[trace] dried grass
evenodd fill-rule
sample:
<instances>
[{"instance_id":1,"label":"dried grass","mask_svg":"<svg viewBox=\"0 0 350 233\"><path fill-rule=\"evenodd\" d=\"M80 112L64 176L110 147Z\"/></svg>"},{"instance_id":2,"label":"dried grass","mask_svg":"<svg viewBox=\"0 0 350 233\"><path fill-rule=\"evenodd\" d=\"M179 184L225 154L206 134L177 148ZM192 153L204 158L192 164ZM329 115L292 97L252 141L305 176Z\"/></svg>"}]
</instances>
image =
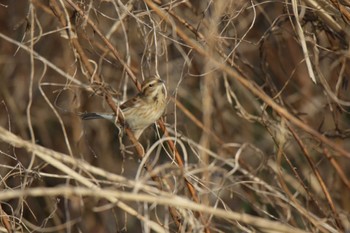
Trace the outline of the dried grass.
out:
<instances>
[{"instance_id":1,"label":"dried grass","mask_svg":"<svg viewBox=\"0 0 350 233\"><path fill-rule=\"evenodd\" d=\"M349 93L348 88L349 15L347 1L267 1L263 2L231 1L76 1L70 0L31 1L8 1L0 5L0 81L0 178L0 232L273 232L342 232L350 229L349 214L350 186ZM98 121L82 122L78 114L87 111L119 111L115 101L121 102L136 93L143 78L156 73L165 81L171 97L164 118L145 132L138 143L127 129L121 142L118 138L118 131L110 122Z\"/></svg>"}]
</instances>

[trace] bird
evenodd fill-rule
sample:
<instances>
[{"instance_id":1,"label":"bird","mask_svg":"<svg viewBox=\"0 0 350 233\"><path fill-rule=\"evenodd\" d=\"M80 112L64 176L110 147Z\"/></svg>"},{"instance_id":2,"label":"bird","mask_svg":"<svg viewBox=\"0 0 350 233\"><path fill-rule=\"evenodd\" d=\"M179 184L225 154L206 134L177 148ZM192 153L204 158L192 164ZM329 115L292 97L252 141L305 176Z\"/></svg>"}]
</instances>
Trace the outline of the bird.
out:
<instances>
[{"instance_id":1,"label":"bird","mask_svg":"<svg viewBox=\"0 0 350 233\"><path fill-rule=\"evenodd\" d=\"M146 128L157 121L163 114L165 110L167 103L167 90L163 80L155 76L153 76L144 80L141 86L141 91L137 95L120 105L120 109L123 115L124 121L124 126L128 127L133 133L136 139L138 140ZM81 120L101 119L105 119L109 120L113 122L117 122L116 115L113 113L105 113L88 112L80 114ZM121 126L118 122L116 126Z\"/></svg>"}]
</instances>

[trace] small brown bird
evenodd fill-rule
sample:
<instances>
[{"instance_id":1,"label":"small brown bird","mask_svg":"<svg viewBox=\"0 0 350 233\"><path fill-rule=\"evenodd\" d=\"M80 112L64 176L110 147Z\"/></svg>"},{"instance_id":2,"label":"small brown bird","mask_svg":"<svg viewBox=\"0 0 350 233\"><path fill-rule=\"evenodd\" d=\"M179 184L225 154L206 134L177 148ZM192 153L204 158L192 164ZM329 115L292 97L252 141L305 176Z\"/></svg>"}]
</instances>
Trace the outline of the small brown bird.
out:
<instances>
[{"instance_id":1,"label":"small brown bird","mask_svg":"<svg viewBox=\"0 0 350 233\"><path fill-rule=\"evenodd\" d=\"M131 129L134 134L135 138L138 139L147 127L152 124L160 118L164 112L166 106L167 98L167 91L163 81L164 80L154 77L147 79L142 83L141 92L134 97L130 99L123 103L120 107L127 127ZM103 113L84 113L80 115L83 120L98 119L106 119L115 122L115 114Z\"/></svg>"}]
</instances>

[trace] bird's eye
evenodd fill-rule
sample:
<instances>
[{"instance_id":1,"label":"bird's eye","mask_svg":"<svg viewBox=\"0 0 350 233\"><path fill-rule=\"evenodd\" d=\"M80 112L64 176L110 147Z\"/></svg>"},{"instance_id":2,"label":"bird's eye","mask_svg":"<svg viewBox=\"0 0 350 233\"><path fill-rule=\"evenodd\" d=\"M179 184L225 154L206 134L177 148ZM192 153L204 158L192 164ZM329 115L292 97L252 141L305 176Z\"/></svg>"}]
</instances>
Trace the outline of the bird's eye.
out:
<instances>
[{"instance_id":1,"label":"bird's eye","mask_svg":"<svg viewBox=\"0 0 350 233\"><path fill-rule=\"evenodd\" d=\"M155 85L153 84L149 84L149 87L153 87Z\"/></svg>"}]
</instances>

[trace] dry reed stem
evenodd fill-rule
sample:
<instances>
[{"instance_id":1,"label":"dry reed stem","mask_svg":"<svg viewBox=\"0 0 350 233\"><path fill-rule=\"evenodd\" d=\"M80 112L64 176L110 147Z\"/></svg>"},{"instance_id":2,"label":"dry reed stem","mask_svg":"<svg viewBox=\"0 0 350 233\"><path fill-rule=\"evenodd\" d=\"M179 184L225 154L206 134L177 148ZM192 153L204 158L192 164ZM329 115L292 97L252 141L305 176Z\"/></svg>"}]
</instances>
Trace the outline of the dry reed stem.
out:
<instances>
[{"instance_id":1,"label":"dry reed stem","mask_svg":"<svg viewBox=\"0 0 350 233\"><path fill-rule=\"evenodd\" d=\"M127 201L128 200L155 203L166 205L178 208L187 208L202 213L209 213L221 218L230 219L257 226L263 230L271 231L288 232L292 231L301 233L306 232L286 225L245 214L238 213L227 210L215 208L193 202L189 200L175 195L164 193L160 195L156 196L144 194L135 194L126 192L104 189L102 189L91 182L87 179L68 167L68 166L55 159L54 157L70 157L23 140L0 126L0 140L18 148L23 148L35 154L43 160L54 166L77 181L85 186L87 188L79 187L75 187L41 188L30 188L23 190L8 190L1 192L0 201L4 201L10 199L25 196L55 196L60 195L69 197L77 195L88 196L92 196L100 198L104 198L133 215L146 222L152 226L152 229L158 232L164 232L163 229L153 222L145 219L119 200Z\"/></svg>"},{"instance_id":2,"label":"dry reed stem","mask_svg":"<svg viewBox=\"0 0 350 233\"><path fill-rule=\"evenodd\" d=\"M313 172L316 176L317 180L319 183L330 207L334 216L335 221L337 226L340 231L344 231L344 228L341 223L339 218L339 214L334 205L333 201L329 192L321 176L319 171L316 166L304 144L297 134L296 133L291 127L288 127L294 138L295 138L308 162Z\"/></svg>"},{"instance_id":3,"label":"dry reed stem","mask_svg":"<svg viewBox=\"0 0 350 233\"><path fill-rule=\"evenodd\" d=\"M0 144L1 207L4 212L1 231L82 231L81 226L102 231L112 230L174 232L179 230L225 232L285 231L332 232L347 231L350 225L347 216L350 185L347 170L349 165L348 76L348 41L349 36L347 0L327 2L307 0L300 4L295 1L259 2L229 1L225 2L201 1L140 2L130 0L126 5L121 1L84 2L69 0L51 1L51 6L45 2L34 0L22 5L26 16L10 2L8 6L0 5L1 75L0 98L1 130L13 132L18 138L4 139ZM135 146L137 156L116 156L116 135L112 133L111 125L94 122L82 125L75 113L107 107L118 114L114 89L123 91L122 99L126 99L130 77L140 87L135 74L145 76L154 72L166 81L171 98L165 120L157 123L165 131L162 138L142 138L146 152L127 129L126 133ZM23 31L13 29L13 23L19 24L23 17ZM314 72L318 85L313 85L309 72ZM36 203L46 202L47 209L37 208ZM11 148L17 139L22 149ZM11 199L1 199L4 192ZM102 201L93 204L92 199ZM10 12L12 17L3 18Z\"/></svg>"}]
</instances>

